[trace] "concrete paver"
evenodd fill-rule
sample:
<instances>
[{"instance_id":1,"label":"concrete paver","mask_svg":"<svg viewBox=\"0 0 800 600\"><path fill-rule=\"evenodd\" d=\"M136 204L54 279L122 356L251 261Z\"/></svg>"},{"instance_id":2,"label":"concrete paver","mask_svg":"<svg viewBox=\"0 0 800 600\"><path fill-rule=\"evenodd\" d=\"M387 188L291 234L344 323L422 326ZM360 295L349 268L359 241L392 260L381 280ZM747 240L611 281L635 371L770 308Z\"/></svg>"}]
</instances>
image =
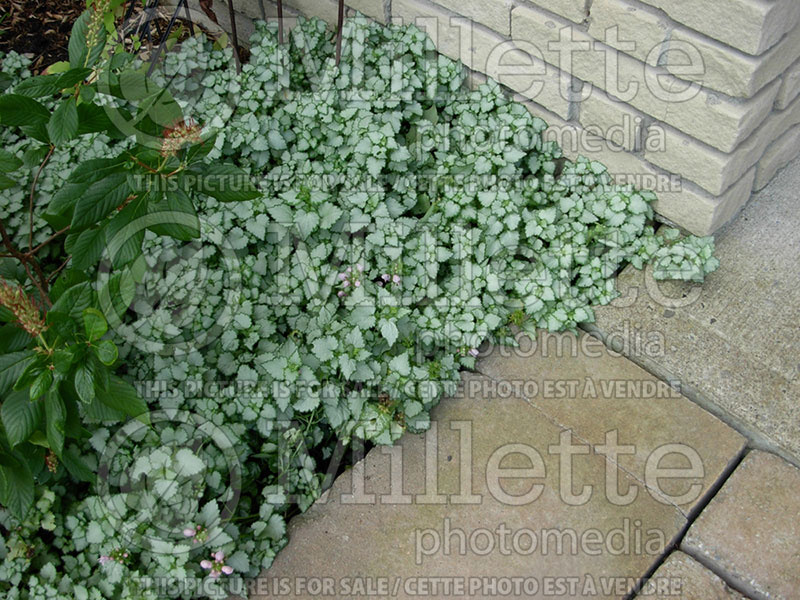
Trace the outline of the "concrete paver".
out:
<instances>
[{"instance_id":1,"label":"concrete paver","mask_svg":"<svg viewBox=\"0 0 800 600\"><path fill-rule=\"evenodd\" d=\"M643 587L637 598L652 600L746 600L746 597L731 589L725 582L712 572L683 552L677 551L672 553L656 571Z\"/></svg>"},{"instance_id":2,"label":"concrete paver","mask_svg":"<svg viewBox=\"0 0 800 600\"><path fill-rule=\"evenodd\" d=\"M776 452L796 463L800 460L800 290L800 230L797 226L797 191L800 187L800 158L779 173L769 185L753 197L741 215L717 240L717 253L722 266L701 285L655 281L648 273L626 268L617 280L622 296L611 305L597 309L597 323L588 327L622 350L624 354L664 380L680 380L684 393L745 433L759 446ZM660 345L637 345L636 339L660 339Z\"/></svg>"},{"instance_id":3,"label":"concrete paver","mask_svg":"<svg viewBox=\"0 0 800 600\"><path fill-rule=\"evenodd\" d=\"M679 391L603 345L599 340L585 333L576 336L570 333L558 334L540 331L535 342L527 336L518 336L520 348L495 347L476 366L483 374L504 382L521 391L525 398L563 427L571 429L580 438L602 452L639 481L663 495L687 515L701 503L714 483L728 471L744 449L745 439L726 425L681 395ZM682 474L691 476L674 479L654 477L658 468L682 470Z\"/></svg>"},{"instance_id":4,"label":"concrete paver","mask_svg":"<svg viewBox=\"0 0 800 600\"><path fill-rule=\"evenodd\" d=\"M749 453L688 531L681 545L681 549L716 567L716 571L725 574L728 581L736 582L737 587L756 599L797 599L800 588L800 470L777 456L759 451Z\"/></svg>"},{"instance_id":5,"label":"concrete paver","mask_svg":"<svg viewBox=\"0 0 800 600\"><path fill-rule=\"evenodd\" d=\"M676 541L688 523L684 513L606 457L500 382L475 374L464 374L461 391L452 399L445 400L432 412L433 429L426 434L405 434L393 449L374 447L362 461L339 477L323 499L289 524L290 542L258 582L256 598L271 597L280 585L286 597L314 597L309 585L329 586L328 591L337 596L352 596L369 585L372 597L496 597L623 598ZM635 498L622 500L609 490L636 493ZM740 439L731 431L731 452L736 453Z\"/></svg>"}]
</instances>

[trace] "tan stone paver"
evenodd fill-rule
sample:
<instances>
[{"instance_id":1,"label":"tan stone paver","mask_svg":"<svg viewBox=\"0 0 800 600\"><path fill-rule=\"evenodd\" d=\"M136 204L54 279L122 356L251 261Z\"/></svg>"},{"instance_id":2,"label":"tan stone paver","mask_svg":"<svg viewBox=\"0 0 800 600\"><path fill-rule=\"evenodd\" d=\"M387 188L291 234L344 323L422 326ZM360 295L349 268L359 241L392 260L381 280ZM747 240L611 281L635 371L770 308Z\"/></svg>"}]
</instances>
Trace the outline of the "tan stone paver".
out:
<instances>
[{"instance_id":1,"label":"tan stone paver","mask_svg":"<svg viewBox=\"0 0 800 600\"><path fill-rule=\"evenodd\" d=\"M625 355L663 379L680 378L686 394L739 427L760 446L770 448L797 463L800 459L800 300L800 259L800 230L797 226L797 190L800 186L800 158L796 160L774 178L768 186L754 196L736 221L718 236L716 253L722 264L702 285L655 281L650 274L627 267L616 282L622 296L611 305L596 309L597 323L588 329L610 337L610 342L622 346ZM665 350L654 353L634 343L636 337L663 337Z\"/></svg>"},{"instance_id":2,"label":"tan stone paver","mask_svg":"<svg viewBox=\"0 0 800 600\"><path fill-rule=\"evenodd\" d=\"M328 586L328 593L338 597L354 596L357 585L370 597L624 598L688 524L679 508L648 492L641 482L562 428L536 406L519 398L487 377L464 374L462 389L455 399L444 400L432 413L433 430L427 434L405 434L394 449L373 448L362 462L339 477L323 499L289 524L290 542L256 584L262 589L253 598L272 597L281 584L284 597L312 597L316 593L309 586ZM568 442L579 449L569 463L549 448ZM610 482L622 492L636 490L636 498L626 505L608 493ZM607 377L614 377L619 365L604 362ZM730 449L735 455L739 441L735 433L722 431L737 441ZM513 468L529 470L525 472L498 471ZM646 427L639 435L643 439L650 432Z\"/></svg>"},{"instance_id":3,"label":"tan stone paver","mask_svg":"<svg viewBox=\"0 0 800 600\"><path fill-rule=\"evenodd\" d=\"M722 579L686 554L679 551L672 553L656 571L643 587L637 598L651 600L746 600L746 597L732 590Z\"/></svg>"},{"instance_id":4,"label":"tan stone paver","mask_svg":"<svg viewBox=\"0 0 800 600\"><path fill-rule=\"evenodd\" d=\"M630 361L605 347L599 340L587 334L553 334L542 330L534 343L527 335L519 336L519 349L500 347L490 350L476 367L484 374L520 389L526 398L560 425L573 430L578 437L602 451L606 444L624 446L624 454L608 456L639 481L664 494L686 515L702 501L710 487L723 476L744 449L745 439L713 416L690 401L665 382L659 380ZM674 480L654 477L657 467L668 469L685 469L691 471L691 476ZM657 339L642 340L642 345L652 344L657 348Z\"/></svg>"},{"instance_id":5,"label":"tan stone paver","mask_svg":"<svg viewBox=\"0 0 800 600\"><path fill-rule=\"evenodd\" d=\"M746 457L688 531L681 546L684 551L716 565L718 572L725 573L727 579L755 598L794 599L800 594L800 470L777 456L759 451L752 451Z\"/></svg>"}]
</instances>

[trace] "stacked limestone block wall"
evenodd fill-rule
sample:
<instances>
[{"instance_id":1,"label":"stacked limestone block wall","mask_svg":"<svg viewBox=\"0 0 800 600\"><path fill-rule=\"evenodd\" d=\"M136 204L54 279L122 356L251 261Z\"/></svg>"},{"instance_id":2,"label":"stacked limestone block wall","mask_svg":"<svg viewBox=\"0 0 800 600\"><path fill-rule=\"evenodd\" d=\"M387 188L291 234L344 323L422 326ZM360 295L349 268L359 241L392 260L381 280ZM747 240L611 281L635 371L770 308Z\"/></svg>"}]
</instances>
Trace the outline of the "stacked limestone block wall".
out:
<instances>
[{"instance_id":1,"label":"stacked limestone block wall","mask_svg":"<svg viewBox=\"0 0 800 600\"><path fill-rule=\"evenodd\" d=\"M619 180L658 192L657 212L665 219L698 234L711 234L735 217L753 191L761 188L800 151L800 0L347 0L347 6L382 22L414 23L428 32L442 53L463 62L479 81L483 73L496 79L551 125L547 135L559 141L568 156L584 155L604 161ZM252 28L251 19L274 16L276 7L267 0L234 0L239 27L246 35ZM334 25L338 8L335 0L285 0L290 18L297 12L321 17ZM222 26L226 26L225 6L216 6Z\"/></svg>"}]
</instances>

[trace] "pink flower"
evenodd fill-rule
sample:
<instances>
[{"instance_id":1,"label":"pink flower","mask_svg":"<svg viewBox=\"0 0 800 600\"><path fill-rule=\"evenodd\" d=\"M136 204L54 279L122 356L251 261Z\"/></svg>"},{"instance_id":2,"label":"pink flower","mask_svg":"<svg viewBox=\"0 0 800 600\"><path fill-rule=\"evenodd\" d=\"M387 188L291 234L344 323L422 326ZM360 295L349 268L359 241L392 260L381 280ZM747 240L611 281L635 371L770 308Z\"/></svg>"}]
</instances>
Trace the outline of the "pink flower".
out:
<instances>
[{"instance_id":1,"label":"pink flower","mask_svg":"<svg viewBox=\"0 0 800 600\"><path fill-rule=\"evenodd\" d=\"M478 349L474 348L469 350L469 354L474 357L476 357L480 354L479 353Z\"/></svg>"},{"instance_id":2,"label":"pink flower","mask_svg":"<svg viewBox=\"0 0 800 600\"><path fill-rule=\"evenodd\" d=\"M360 262L357 266L357 270L360 272L362 272L364 271L364 267L362 263L361 265Z\"/></svg>"},{"instance_id":3,"label":"pink flower","mask_svg":"<svg viewBox=\"0 0 800 600\"><path fill-rule=\"evenodd\" d=\"M101 556L98 558L98 562L102 565L104 565L110 562L117 562L121 564L126 564L128 560L129 556L128 552L121 548L117 548L110 552L110 554Z\"/></svg>"},{"instance_id":4,"label":"pink flower","mask_svg":"<svg viewBox=\"0 0 800 600\"><path fill-rule=\"evenodd\" d=\"M337 295L341 298L345 296L346 295L344 291L339 291Z\"/></svg>"},{"instance_id":5,"label":"pink flower","mask_svg":"<svg viewBox=\"0 0 800 600\"><path fill-rule=\"evenodd\" d=\"M392 278L393 283L398 284L401 282L401 278L399 275L395 274Z\"/></svg>"},{"instance_id":6,"label":"pink flower","mask_svg":"<svg viewBox=\"0 0 800 600\"><path fill-rule=\"evenodd\" d=\"M345 287L349 287L350 283L348 280L346 280L343 282L343 286Z\"/></svg>"},{"instance_id":7,"label":"pink flower","mask_svg":"<svg viewBox=\"0 0 800 600\"><path fill-rule=\"evenodd\" d=\"M201 561L200 566L204 569L210 571L209 576L214 579L219 578L221 574L229 575L234 572L232 567L223 564L225 557L223 551L217 551L211 555L214 561L206 560Z\"/></svg>"},{"instance_id":8,"label":"pink flower","mask_svg":"<svg viewBox=\"0 0 800 600\"><path fill-rule=\"evenodd\" d=\"M201 525L196 525L196 528L188 527L183 530L183 535L188 538L192 538L192 542L196 544L205 542L208 538L208 531Z\"/></svg>"},{"instance_id":9,"label":"pink flower","mask_svg":"<svg viewBox=\"0 0 800 600\"><path fill-rule=\"evenodd\" d=\"M384 274L380 277L382 278L384 282L388 282L391 278L392 277L388 274Z\"/></svg>"},{"instance_id":10,"label":"pink flower","mask_svg":"<svg viewBox=\"0 0 800 600\"><path fill-rule=\"evenodd\" d=\"M354 287L359 287L361 286L361 282L359 281L355 281L354 285L356 286Z\"/></svg>"},{"instance_id":11,"label":"pink flower","mask_svg":"<svg viewBox=\"0 0 800 600\"><path fill-rule=\"evenodd\" d=\"M347 278L347 274L345 273L339 273L338 276L339 279L343 281Z\"/></svg>"}]
</instances>

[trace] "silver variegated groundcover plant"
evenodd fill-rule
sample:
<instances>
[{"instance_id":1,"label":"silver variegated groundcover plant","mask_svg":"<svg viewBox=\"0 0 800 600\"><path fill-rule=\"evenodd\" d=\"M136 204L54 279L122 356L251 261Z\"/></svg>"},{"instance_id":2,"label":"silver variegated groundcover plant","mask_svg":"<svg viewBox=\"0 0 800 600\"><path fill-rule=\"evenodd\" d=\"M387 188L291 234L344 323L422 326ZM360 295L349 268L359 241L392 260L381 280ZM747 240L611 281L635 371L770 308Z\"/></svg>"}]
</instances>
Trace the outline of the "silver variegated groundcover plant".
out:
<instances>
[{"instance_id":1,"label":"silver variegated groundcover plant","mask_svg":"<svg viewBox=\"0 0 800 600\"><path fill-rule=\"evenodd\" d=\"M357 438L388 445L405 432L427 429L429 411L459 381L459 369L474 367L478 347L486 340L513 344L513 330L565 330L593 320L592 306L609 303L616 295L613 277L622 265L653 262L655 277L697 280L716 268L712 239L653 233L653 194L615 185L603 165L588 160L564 161L556 144L542 140L546 124L506 97L494 81L470 91L461 65L435 53L432 42L416 27L383 26L358 17L346 23L341 66L336 68L332 35L317 19L303 22L279 46L275 27L259 24L251 40L250 60L237 75L231 52L195 36L169 52L159 77L215 146L209 156L232 159L255 177L263 194L254 200L226 204L199 193L194 199L203 235L189 244L148 232L129 306L112 325L111 335L152 412L150 425L104 426L101 419L79 453L101 475L95 487L56 486L41 493L24 523L1 510L0 580L10 583L8 599L221 597L268 566L285 543L285 519L318 498L336 445ZM38 201L43 211L77 160L116 154L127 143L92 134L58 148L40 176ZM24 193L0 191L0 212L17 240L28 236ZM10 53L1 67L17 81L27 77L25 58ZM22 157L28 142L3 131L2 147ZM48 225L35 222L35 244L49 237ZM95 273L98 286L113 270L113 266ZM164 581L202 581L203 585L165 585Z\"/></svg>"}]
</instances>

